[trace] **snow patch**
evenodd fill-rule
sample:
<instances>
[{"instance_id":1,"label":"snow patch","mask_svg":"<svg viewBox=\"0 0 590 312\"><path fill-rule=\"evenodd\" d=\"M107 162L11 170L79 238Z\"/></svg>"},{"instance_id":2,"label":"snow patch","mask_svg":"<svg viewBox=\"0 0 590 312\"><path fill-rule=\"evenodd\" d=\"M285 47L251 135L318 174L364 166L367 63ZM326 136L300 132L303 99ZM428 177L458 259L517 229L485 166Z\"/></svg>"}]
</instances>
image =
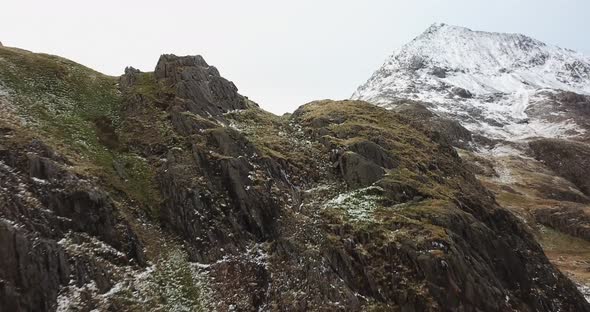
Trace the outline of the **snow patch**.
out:
<instances>
[{"instance_id":1,"label":"snow patch","mask_svg":"<svg viewBox=\"0 0 590 312\"><path fill-rule=\"evenodd\" d=\"M343 210L350 219L358 221L368 221L372 219L372 212L379 206L379 202L382 198L382 195L376 195L384 191L382 188L375 186L368 187L341 194L325 203L324 208L334 208Z\"/></svg>"}]
</instances>

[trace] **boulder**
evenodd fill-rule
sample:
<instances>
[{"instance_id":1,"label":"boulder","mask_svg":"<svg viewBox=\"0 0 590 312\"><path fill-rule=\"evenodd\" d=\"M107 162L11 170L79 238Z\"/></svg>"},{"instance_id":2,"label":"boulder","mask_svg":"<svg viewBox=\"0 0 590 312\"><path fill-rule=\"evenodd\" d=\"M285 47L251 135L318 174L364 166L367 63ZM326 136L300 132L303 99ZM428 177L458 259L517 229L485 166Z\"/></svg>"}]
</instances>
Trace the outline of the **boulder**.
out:
<instances>
[{"instance_id":1,"label":"boulder","mask_svg":"<svg viewBox=\"0 0 590 312\"><path fill-rule=\"evenodd\" d=\"M446 78L446 70L443 68L438 67L434 67L431 71L431 73L432 75L442 79L442 78Z\"/></svg>"},{"instance_id":2,"label":"boulder","mask_svg":"<svg viewBox=\"0 0 590 312\"><path fill-rule=\"evenodd\" d=\"M379 145L371 141L361 141L348 146L347 149L358 154L380 166L387 169L392 169L398 166L399 161L395 159L383 148Z\"/></svg>"},{"instance_id":3,"label":"boulder","mask_svg":"<svg viewBox=\"0 0 590 312\"><path fill-rule=\"evenodd\" d=\"M360 155L354 152L348 151L339 158L339 168L344 179L349 186L354 188L359 187L365 187L370 185L382 178L386 171L382 167Z\"/></svg>"},{"instance_id":4,"label":"boulder","mask_svg":"<svg viewBox=\"0 0 590 312\"><path fill-rule=\"evenodd\" d=\"M451 90L453 94L465 99L472 98L473 96L471 92L463 88L457 87L456 87Z\"/></svg>"}]
</instances>

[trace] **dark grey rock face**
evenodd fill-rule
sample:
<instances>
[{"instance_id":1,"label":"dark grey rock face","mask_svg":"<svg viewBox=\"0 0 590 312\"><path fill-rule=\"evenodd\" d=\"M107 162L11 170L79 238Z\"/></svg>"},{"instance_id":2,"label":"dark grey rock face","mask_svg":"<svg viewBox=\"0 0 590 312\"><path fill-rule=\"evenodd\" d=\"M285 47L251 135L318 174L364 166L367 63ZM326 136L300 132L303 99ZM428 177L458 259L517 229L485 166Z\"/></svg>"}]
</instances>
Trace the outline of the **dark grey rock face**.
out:
<instances>
[{"instance_id":1,"label":"dark grey rock face","mask_svg":"<svg viewBox=\"0 0 590 312\"><path fill-rule=\"evenodd\" d=\"M70 269L67 263L64 250L54 240L41 237L36 233L29 232L21 226L7 220L0 220L0 279L0 311L50 311L55 308L53 303L57 295L60 285L65 285L69 281Z\"/></svg>"},{"instance_id":2,"label":"dark grey rock face","mask_svg":"<svg viewBox=\"0 0 590 312\"><path fill-rule=\"evenodd\" d=\"M214 66L209 66L201 56L190 56L180 57L173 55L162 55L159 60L154 73L157 80L163 81L175 90L176 102L182 102L188 111L196 114L205 116L207 115L218 116L229 111L239 109L247 108L246 99L237 93L238 89L233 83L220 76L219 72Z\"/></svg>"},{"instance_id":3,"label":"dark grey rock face","mask_svg":"<svg viewBox=\"0 0 590 312\"><path fill-rule=\"evenodd\" d=\"M371 141L362 141L353 144L347 147L348 150L356 153L373 162L381 167L388 169L393 169L398 166L399 161L392 156L384 149L376 143Z\"/></svg>"},{"instance_id":4,"label":"dark grey rock face","mask_svg":"<svg viewBox=\"0 0 590 312\"><path fill-rule=\"evenodd\" d=\"M447 74L447 71L443 68L437 67L433 67L432 71L431 69L431 74L439 78L446 78Z\"/></svg>"},{"instance_id":5,"label":"dark grey rock face","mask_svg":"<svg viewBox=\"0 0 590 312\"><path fill-rule=\"evenodd\" d=\"M292 187L284 179L280 167L275 161L257 156L261 152L254 148L242 134L226 128L209 129L206 146L194 142L191 153L187 154L181 151L170 151L168 161L158 176L160 189L166 198L161 207L161 220L164 226L176 232L190 242L193 259L203 262L209 262L224 256L210 246L224 246L224 250L238 250L251 241L263 241L273 237L276 219L281 209L278 199L292 192ZM199 176L204 178L197 180L190 177ZM260 177L254 181L253 175ZM276 191L272 191L270 187L276 187ZM210 151L214 151L216 155L211 155ZM275 193L281 192L282 196Z\"/></svg>"},{"instance_id":6,"label":"dark grey rock face","mask_svg":"<svg viewBox=\"0 0 590 312\"><path fill-rule=\"evenodd\" d=\"M186 240L192 260L207 263L223 258L223 253L212 246L223 246L223 250L237 252L253 241L266 241L274 235L276 219L281 209L280 199L286 194L298 193L285 177L282 166L274 159L260 156L264 153L257 149L243 133L224 126L228 123L223 114L236 110L241 110L253 105L238 93L234 84L221 77L215 67L209 66L201 56L178 57L173 55L163 55L160 59L154 73L146 73L155 77L156 88L160 88L155 99L135 94L134 86L140 82L133 78L121 78L121 87L130 81L122 91L130 101L126 104L125 119L144 118L142 109L155 104L169 119L176 139L185 144L186 148L177 148L166 151L130 144L132 149L143 150L146 157L154 157L160 154L168 160L157 172L158 188L164 199L160 207L160 221L164 227L179 235ZM126 74L137 75L135 71L129 70Z\"/></svg>"},{"instance_id":7,"label":"dark grey rock face","mask_svg":"<svg viewBox=\"0 0 590 312\"><path fill-rule=\"evenodd\" d=\"M137 79L137 75L141 73L140 72L139 70L130 66L125 68L124 74L120 77L119 81L119 85L122 90L126 90L127 89L136 83Z\"/></svg>"},{"instance_id":8,"label":"dark grey rock face","mask_svg":"<svg viewBox=\"0 0 590 312\"><path fill-rule=\"evenodd\" d=\"M542 139L528 143L531 149L535 158L543 162L559 175L572 182L583 192L587 195L590 195L590 147L586 144L572 141L555 139Z\"/></svg>"},{"instance_id":9,"label":"dark grey rock face","mask_svg":"<svg viewBox=\"0 0 590 312\"><path fill-rule=\"evenodd\" d=\"M385 173L382 167L356 153L350 151L345 153L340 157L339 164L342 175L349 186L354 188L368 186L380 179Z\"/></svg>"},{"instance_id":10,"label":"dark grey rock face","mask_svg":"<svg viewBox=\"0 0 590 312\"><path fill-rule=\"evenodd\" d=\"M125 255L123 259L117 259L117 264L146 264L142 245L127 223L120 218L107 195L67 170L64 165L65 160L39 141L33 141L24 146L6 145L0 144L0 186L3 190L0 194L0 265L0 311L51 311L55 309L55 301L60 287L68 284L70 280L83 284L89 281L94 281L106 291L113 285L109 280L109 273L104 271L99 264L80 258L74 260L58 242L69 233L84 233L104 242ZM2 149L11 146L8 150Z\"/></svg>"}]
</instances>

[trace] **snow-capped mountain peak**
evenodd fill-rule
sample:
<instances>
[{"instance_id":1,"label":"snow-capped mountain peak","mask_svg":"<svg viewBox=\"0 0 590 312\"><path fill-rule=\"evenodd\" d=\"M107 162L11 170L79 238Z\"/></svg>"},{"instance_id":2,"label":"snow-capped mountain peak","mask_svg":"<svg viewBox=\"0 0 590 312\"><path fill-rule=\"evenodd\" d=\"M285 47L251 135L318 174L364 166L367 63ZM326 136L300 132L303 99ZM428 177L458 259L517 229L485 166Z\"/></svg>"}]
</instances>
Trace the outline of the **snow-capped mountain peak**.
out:
<instances>
[{"instance_id":1,"label":"snow-capped mountain peak","mask_svg":"<svg viewBox=\"0 0 590 312\"><path fill-rule=\"evenodd\" d=\"M389 57L381 68L374 73L372 77L353 94L353 99L362 99L388 108L401 99L410 99L433 103L431 108L440 113L460 118L468 129L479 132L492 138L524 138L541 136L554 137L577 135L585 131L567 118L554 118L562 112L550 109L548 105L558 92L567 91L590 96L590 58L574 51L550 45L523 35L475 31L465 28L436 22L423 33ZM537 115L541 111L545 112L543 116ZM549 113L553 117L544 116Z\"/></svg>"}]
</instances>

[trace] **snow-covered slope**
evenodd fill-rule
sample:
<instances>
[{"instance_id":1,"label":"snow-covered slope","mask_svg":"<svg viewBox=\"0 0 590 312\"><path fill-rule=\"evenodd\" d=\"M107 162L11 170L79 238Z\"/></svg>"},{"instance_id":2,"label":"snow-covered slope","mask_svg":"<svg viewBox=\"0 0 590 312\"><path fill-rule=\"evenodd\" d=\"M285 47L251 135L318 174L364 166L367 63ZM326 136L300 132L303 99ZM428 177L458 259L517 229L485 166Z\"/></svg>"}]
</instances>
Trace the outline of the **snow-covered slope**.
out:
<instances>
[{"instance_id":1,"label":"snow-covered slope","mask_svg":"<svg viewBox=\"0 0 590 312\"><path fill-rule=\"evenodd\" d=\"M587 128L580 125L575 113L563 101L565 91L590 96L590 58L574 51L549 45L523 35L484 32L443 24L434 24L422 34L393 54L373 76L353 94L352 98L365 100L381 106L392 107L401 99L411 99L432 103L431 110L459 119L468 129L492 138L516 140L534 137L570 137L584 134Z\"/></svg>"}]
</instances>

